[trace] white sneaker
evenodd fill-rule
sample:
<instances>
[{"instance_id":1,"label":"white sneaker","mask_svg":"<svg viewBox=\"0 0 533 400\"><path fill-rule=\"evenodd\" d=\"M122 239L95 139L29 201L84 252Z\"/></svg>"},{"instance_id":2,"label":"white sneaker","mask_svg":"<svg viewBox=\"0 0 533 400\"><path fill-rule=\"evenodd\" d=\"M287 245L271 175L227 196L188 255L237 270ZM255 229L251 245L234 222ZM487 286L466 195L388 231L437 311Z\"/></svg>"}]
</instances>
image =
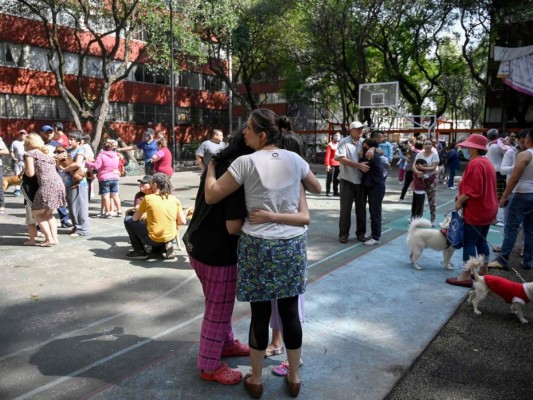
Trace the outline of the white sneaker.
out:
<instances>
[{"instance_id":1,"label":"white sneaker","mask_svg":"<svg viewBox=\"0 0 533 400\"><path fill-rule=\"evenodd\" d=\"M447 188L451 190L455 190L458 188L455 186L451 186L453 187L449 187Z\"/></svg>"},{"instance_id":2,"label":"white sneaker","mask_svg":"<svg viewBox=\"0 0 533 400\"><path fill-rule=\"evenodd\" d=\"M381 242L378 240L376 240L372 238L364 242L364 245L367 246L372 246L377 245Z\"/></svg>"},{"instance_id":3,"label":"white sneaker","mask_svg":"<svg viewBox=\"0 0 533 400\"><path fill-rule=\"evenodd\" d=\"M499 227L503 227L504 225L505 224L500 221L498 221L492 225Z\"/></svg>"}]
</instances>

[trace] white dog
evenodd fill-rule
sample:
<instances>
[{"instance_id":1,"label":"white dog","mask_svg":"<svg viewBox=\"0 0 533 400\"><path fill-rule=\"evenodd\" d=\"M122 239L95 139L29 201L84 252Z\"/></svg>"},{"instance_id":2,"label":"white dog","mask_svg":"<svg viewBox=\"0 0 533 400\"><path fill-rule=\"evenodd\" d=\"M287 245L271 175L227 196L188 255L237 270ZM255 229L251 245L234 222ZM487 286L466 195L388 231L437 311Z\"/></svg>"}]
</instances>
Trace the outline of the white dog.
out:
<instances>
[{"instance_id":1,"label":"white dog","mask_svg":"<svg viewBox=\"0 0 533 400\"><path fill-rule=\"evenodd\" d=\"M474 276L474 289L469 292L468 303L473 304L475 314L481 314L478 308L479 303L491 292L503 298L507 303L511 304L511 312L516 314L519 319L523 324L529 322L524 318L523 313L522 305L527 303L533 300L533 282L527 283L517 283L498 276L491 275L479 276L476 270L485 263L484 256L478 256L469 260L464 267L465 270L470 270Z\"/></svg>"},{"instance_id":2,"label":"white dog","mask_svg":"<svg viewBox=\"0 0 533 400\"><path fill-rule=\"evenodd\" d=\"M420 228L431 228L431 223L429 220L422 218L412 220L408 231L407 242L410 254L410 258L415 269L420 270L422 269L417 262L425 248L430 248L434 250L442 251L443 255L443 262L446 269L453 270L454 266L449 262L455 250L449 243L445 233L450 221L450 217L446 217L444 221L440 225L442 230L428 229L417 229Z\"/></svg>"}]
</instances>

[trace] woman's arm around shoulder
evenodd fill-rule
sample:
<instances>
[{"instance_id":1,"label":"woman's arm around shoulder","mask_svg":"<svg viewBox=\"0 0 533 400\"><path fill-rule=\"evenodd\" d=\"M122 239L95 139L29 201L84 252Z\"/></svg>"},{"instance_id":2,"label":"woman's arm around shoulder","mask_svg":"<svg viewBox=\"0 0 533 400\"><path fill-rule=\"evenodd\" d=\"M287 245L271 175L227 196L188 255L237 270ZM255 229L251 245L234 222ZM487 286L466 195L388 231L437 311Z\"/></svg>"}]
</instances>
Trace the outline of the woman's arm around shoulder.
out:
<instances>
[{"instance_id":1,"label":"woman's arm around shoulder","mask_svg":"<svg viewBox=\"0 0 533 400\"><path fill-rule=\"evenodd\" d=\"M299 205L297 213L280 213L280 214L264 210L255 209L251 211L248 217L249 224L258 224L270 222L278 223L288 225L297 226L310 225L310 214L303 185L301 185Z\"/></svg>"},{"instance_id":2,"label":"woman's arm around shoulder","mask_svg":"<svg viewBox=\"0 0 533 400\"><path fill-rule=\"evenodd\" d=\"M312 193L319 194L320 194L321 190L321 185L320 183L311 170L310 169L307 175L302 181L304 186L306 190Z\"/></svg>"},{"instance_id":3,"label":"woman's arm around shoulder","mask_svg":"<svg viewBox=\"0 0 533 400\"><path fill-rule=\"evenodd\" d=\"M219 202L230 194L236 191L241 186L227 170L217 181L215 174L215 166L213 162L210 162L207 170L205 184L205 199L207 204L215 204Z\"/></svg>"}]
</instances>

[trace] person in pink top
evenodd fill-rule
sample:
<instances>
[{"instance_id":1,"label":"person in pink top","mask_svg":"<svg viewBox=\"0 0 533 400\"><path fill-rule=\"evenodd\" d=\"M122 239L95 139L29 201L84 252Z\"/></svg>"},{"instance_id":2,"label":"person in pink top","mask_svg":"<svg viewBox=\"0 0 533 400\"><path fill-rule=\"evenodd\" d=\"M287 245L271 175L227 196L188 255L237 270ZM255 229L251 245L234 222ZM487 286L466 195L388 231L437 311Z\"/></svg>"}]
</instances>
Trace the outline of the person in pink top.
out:
<instances>
[{"instance_id":1,"label":"person in pink top","mask_svg":"<svg viewBox=\"0 0 533 400\"><path fill-rule=\"evenodd\" d=\"M153 173L161 172L170 177L172 176L173 172L172 158L172 154L167 146L167 141L164 137L158 140L158 146L159 150L151 158L153 166Z\"/></svg>"},{"instance_id":2,"label":"person in pink top","mask_svg":"<svg viewBox=\"0 0 533 400\"><path fill-rule=\"evenodd\" d=\"M119 173L118 168L119 162L119 158L116 152L113 148L116 142L115 140L110 139L105 142L103 150L98 155L94 162L86 161L86 167L98 170L97 171L97 177L99 184L99 193L101 196L103 209L100 218L111 218L111 199L116 207L117 212L116 216L118 217L122 216L119 193Z\"/></svg>"}]
</instances>

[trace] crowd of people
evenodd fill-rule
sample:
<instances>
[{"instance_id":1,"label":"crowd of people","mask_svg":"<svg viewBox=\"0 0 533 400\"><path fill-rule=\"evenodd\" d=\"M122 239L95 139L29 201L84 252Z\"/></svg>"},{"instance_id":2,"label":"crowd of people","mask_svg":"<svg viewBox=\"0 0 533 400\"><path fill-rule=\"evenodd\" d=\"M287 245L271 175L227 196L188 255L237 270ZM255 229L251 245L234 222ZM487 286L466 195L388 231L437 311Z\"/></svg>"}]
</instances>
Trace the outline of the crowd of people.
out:
<instances>
[{"instance_id":1,"label":"crowd of people","mask_svg":"<svg viewBox=\"0 0 533 400\"><path fill-rule=\"evenodd\" d=\"M299 370L302 363L302 324L307 275L307 228L311 220L305 192L320 194L322 187L303 157L302 144L289 119L266 109L251 111L247 123L225 141L223 133L217 129L197 150L196 159L202 172L191 220L183 238L190 263L200 281L205 299L205 310L201 327L197 365L201 379L226 384L242 382L252 398L260 398L263 392L262 373L264 358L286 352L287 360L274 369L274 374L285 377L286 391L295 398L301 389ZM173 162L166 138L148 128L141 143L120 149L116 140L107 139L98 153L92 148L90 136L74 130L65 136L61 122L53 127L45 124L39 134L20 131L10 150L0 140L0 154L10 154L16 174L22 174L22 183L14 188L14 195L24 195L29 239L22 244L49 247L59 244L58 226L71 228L70 237L90 236L89 205L92 173L96 174L101 200L100 219L123 216L119 192L121 152L136 149L143 150L146 176L138 180L139 191L133 200L133 208L125 212L124 224L132 249L125 257L134 260L144 260L155 254L167 259L175 258L173 243L177 238L180 227L188 223L179 198L172 194ZM489 268L509 269L509 256L514 247L519 229L523 230L523 268L530 270L533 264L533 129L503 137L491 129L487 136L472 134L464 141L446 145L421 134L398 145L400 201L404 201L408 190L412 188L411 220L422 217L426 200L432 225L436 225L436 196L439 180L457 192L453 209L461 210L464 220L463 262L482 254L486 260L479 273L486 274ZM347 244L351 230L352 209L355 203L355 237L366 246L379 246L382 232L382 205L395 150L382 131L369 132L363 123L355 121L350 124L347 137L336 132L326 150L326 197L339 196L339 241ZM235 299L250 303L251 318L247 344L235 338L231 323ZM250 356L251 371L244 378L240 371L229 367L222 359L231 356ZM490 226L499 223L504 226L503 245L499 248L489 245L487 238ZM456 277L445 280L452 285L471 287L470 271L463 271ZM460 164L461 153L467 164L457 188L455 183ZM500 254L489 263L490 247ZM4 211L3 191L0 195L0 212ZM370 233L367 237L367 213L370 217ZM56 209L62 221L58 224L54 216Z\"/></svg>"},{"instance_id":2,"label":"crowd of people","mask_svg":"<svg viewBox=\"0 0 533 400\"><path fill-rule=\"evenodd\" d=\"M101 212L94 217L105 219L123 216L119 191L119 179L124 173L125 158L119 151L118 141L111 139L104 140L101 150L97 153L93 147L90 135L74 130L65 135L62 122L57 122L53 125L43 125L39 133L20 130L9 148L0 139L0 155L10 155L15 177L21 177L14 186L14 196L23 196L26 210L26 222L29 239L21 244L28 246L50 247L59 243L58 228L66 228L70 237L90 236L91 226L89 212L89 203L94 190L95 176L98 184L98 192L101 197ZM146 142L139 143L138 147L145 149L156 149L145 162L150 168L148 172L155 177L151 194L163 189L154 185L161 182L157 174L164 175L164 187L170 187L170 178L173 174L172 155L166 145L166 140L161 132L156 134L152 129L147 129L145 136ZM0 213L5 213L4 198L4 191L0 190ZM54 212L58 213L60 223L55 222ZM172 256L172 249L167 249L167 256ZM3 175L3 167L0 160L0 174Z\"/></svg>"}]
</instances>

